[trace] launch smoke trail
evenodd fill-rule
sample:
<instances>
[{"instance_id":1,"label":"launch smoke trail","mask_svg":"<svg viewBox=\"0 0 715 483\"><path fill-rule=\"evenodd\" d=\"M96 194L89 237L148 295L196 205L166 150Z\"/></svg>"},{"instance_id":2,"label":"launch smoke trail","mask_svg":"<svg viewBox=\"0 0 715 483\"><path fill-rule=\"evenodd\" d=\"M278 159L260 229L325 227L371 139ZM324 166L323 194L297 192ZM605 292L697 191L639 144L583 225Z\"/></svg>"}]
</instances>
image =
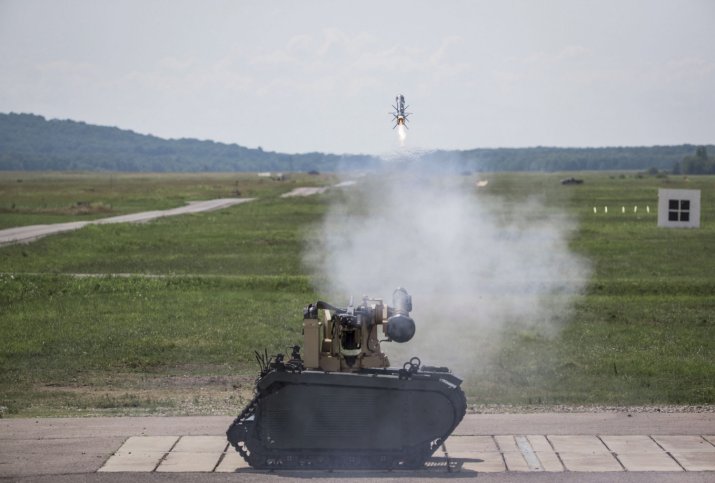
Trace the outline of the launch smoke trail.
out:
<instances>
[{"instance_id":1,"label":"launch smoke trail","mask_svg":"<svg viewBox=\"0 0 715 483\"><path fill-rule=\"evenodd\" d=\"M407 137L406 128L404 125L401 124L397 126L397 130L401 148L402 147L404 147L406 138Z\"/></svg>"},{"instance_id":2,"label":"launch smoke trail","mask_svg":"<svg viewBox=\"0 0 715 483\"><path fill-rule=\"evenodd\" d=\"M489 196L460 176L443 176L418 168L415 159L405 157L386 164L386 170L367 177L337 198L314 237L305 261L315 272L316 287L323 296L338 300L365 295L389 298L396 286L405 286L413 296L414 309L412 314L417 324L416 337L407 344L384 344L393 365L400 364L411 355L418 355L427 363L446 365L457 371L465 371L487 362L504 331L516 328L534 330L549 336L557 333L576 297L583 289L589 274L588 264L569 249L568 242L575 225L569 217L552 208L548 210L536 199L518 204L499 196Z\"/></svg>"}]
</instances>

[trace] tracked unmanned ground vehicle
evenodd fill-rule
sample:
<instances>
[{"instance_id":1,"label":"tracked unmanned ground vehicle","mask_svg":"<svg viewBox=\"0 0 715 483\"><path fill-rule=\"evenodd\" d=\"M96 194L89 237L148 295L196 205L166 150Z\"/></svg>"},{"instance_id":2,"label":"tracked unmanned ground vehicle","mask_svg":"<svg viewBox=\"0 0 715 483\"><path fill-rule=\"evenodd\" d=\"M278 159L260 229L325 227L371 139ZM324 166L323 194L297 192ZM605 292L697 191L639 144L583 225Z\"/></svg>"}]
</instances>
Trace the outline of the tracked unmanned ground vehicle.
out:
<instances>
[{"instance_id":1,"label":"tracked unmanned ground vehicle","mask_svg":"<svg viewBox=\"0 0 715 483\"><path fill-rule=\"evenodd\" d=\"M339 308L321 301L305 307L303 324L304 340L302 357L299 346L295 346L289 359L281 354L271 358L257 354L261 368L256 384L255 396L227 430L228 440L252 467L259 469L327 469L340 468L371 469L418 468L440 447L462 419L466 411L466 398L460 387L461 381L446 368L421 366L420 360L414 357L400 368L391 368L387 357L380 349L380 331L387 341L408 342L415 334L415 324L410 315L412 299L405 289L399 288L393 293L393 307L388 307L382 300L365 298L360 305Z\"/></svg>"}]
</instances>

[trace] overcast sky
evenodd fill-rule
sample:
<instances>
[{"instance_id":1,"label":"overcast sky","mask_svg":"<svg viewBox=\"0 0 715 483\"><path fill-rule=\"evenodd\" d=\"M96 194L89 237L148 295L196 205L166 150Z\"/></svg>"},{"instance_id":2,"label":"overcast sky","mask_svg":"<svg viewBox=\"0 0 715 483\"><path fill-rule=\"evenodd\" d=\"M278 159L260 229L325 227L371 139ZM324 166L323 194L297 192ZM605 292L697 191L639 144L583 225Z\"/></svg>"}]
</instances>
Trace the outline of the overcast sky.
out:
<instances>
[{"instance_id":1,"label":"overcast sky","mask_svg":"<svg viewBox=\"0 0 715 483\"><path fill-rule=\"evenodd\" d=\"M397 138L389 113L396 94L403 93L412 112L407 146L428 149L465 149L482 147L643 145L715 142L715 0L486 1L316 1L131 1L0 0L0 112L23 112L119 127L163 137L195 137L284 152L387 153L396 150Z\"/></svg>"}]
</instances>

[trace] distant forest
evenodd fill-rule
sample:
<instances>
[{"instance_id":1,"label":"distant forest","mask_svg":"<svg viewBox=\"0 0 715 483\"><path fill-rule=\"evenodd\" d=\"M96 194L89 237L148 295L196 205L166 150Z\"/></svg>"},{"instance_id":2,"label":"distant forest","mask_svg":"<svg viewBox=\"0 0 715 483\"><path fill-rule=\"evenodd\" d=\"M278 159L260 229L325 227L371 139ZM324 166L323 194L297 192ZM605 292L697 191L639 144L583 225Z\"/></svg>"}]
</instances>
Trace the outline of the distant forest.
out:
<instances>
[{"instance_id":1,"label":"distant forest","mask_svg":"<svg viewBox=\"0 0 715 483\"><path fill-rule=\"evenodd\" d=\"M41 116L26 114L0 114L0 170L45 170L155 172L222 172L245 171L251 172L274 171L333 171L340 167L347 169L365 169L378 161L372 157L361 155L339 155L318 153L286 154L248 148L235 144L228 144L192 139L164 139L114 127L99 126L68 120L47 120Z\"/></svg>"},{"instance_id":2,"label":"distant forest","mask_svg":"<svg viewBox=\"0 0 715 483\"><path fill-rule=\"evenodd\" d=\"M164 139L114 127L99 126L68 120L48 120L41 116L29 114L0 114L0 170L44 170L162 172L179 172L276 171L280 172L362 170L376 168L382 161L377 157L366 155L340 155L320 153L287 154L248 148L239 145L189 139ZM549 147L477 149L461 151L432 151L419 154L421 164L437 170L447 169L465 171L563 171L586 170L640 170L653 169L683 173L715 172L715 158L708 158L707 150L715 154L715 146L678 145L673 146L585 148L559 148Z\"/></svg>"}]
</instances>

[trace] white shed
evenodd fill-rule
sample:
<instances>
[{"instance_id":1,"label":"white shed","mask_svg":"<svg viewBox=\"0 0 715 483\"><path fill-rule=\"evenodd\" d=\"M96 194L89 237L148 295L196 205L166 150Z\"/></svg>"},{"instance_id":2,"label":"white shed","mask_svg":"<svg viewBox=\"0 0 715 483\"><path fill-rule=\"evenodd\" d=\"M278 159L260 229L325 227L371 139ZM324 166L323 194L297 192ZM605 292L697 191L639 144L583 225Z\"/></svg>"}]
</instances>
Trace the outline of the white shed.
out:
<instances>
[{"instance_id":1,"label":"white shed","mask_svg":"<svg viewBox=\"0 0 715 483\"><path fill-rule=\"evenodd\" d=\"M681 228L700 228L700 208L701 190L674 189L659 189L658 214L658 227Z\"/></svg>"}]
</instances>

